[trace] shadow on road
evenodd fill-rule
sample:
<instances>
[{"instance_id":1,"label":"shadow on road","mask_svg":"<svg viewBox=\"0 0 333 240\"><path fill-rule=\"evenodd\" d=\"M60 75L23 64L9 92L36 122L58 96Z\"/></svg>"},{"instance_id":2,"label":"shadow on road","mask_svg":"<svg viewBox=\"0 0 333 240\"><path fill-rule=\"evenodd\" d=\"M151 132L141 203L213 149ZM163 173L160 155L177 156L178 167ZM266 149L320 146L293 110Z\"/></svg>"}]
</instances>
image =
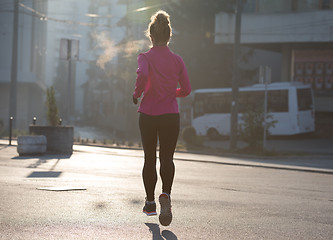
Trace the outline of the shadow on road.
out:
<instances>
[{"instance_id":1,"label":"shadow on road","mask_svg":"<svg viewBox=\"0 0 333 240\"><path fill-rule=\"evenodd\" d=\"M1 150L6 148L10 145L3 145L5 146L1 146L0 149Z\"/></svg>"},{"instance_id":2,"label":"shadow on road","mask_svg":"<svg viewBox=\"0 0 333 240\"><path fill-rule=\"evenodd\" d=\"M159 224L158 226L158 224L149 223L145 223L145 225L149 227L149 229L152 234L152 239L155 240L165 240L163 239L170 240L176 240L178 239L176 235L172 232L168 230L163 230L161 235Z\"/></svg>"},{"instance_id":3,"label":"shadow on road","mask_svg":"<svg viewBox=\"0 0 333 240\"><path fill-rule=\"evenodd\" d=\"M57 160L57 161L53 167L50 169L53 170L60 160L64 159L68 159L70 158L72 154L63 154L59 155L51 154L45 154L47 155L43 155L25 156L17 156L12 158L12 159L19 160L29 159L38 157L38 159L35 163L28 166L28 168L37 168L41 165L48 162L50 160L58 159Z\"/></svg>"},{"instance_id":4,"label":"shadow on road","mask_svg":"<svg viewBox=\"0 0 333 240\"><path fill-rule=\"evenodd\" d=\"M53 171L59 163L60 161L61 160L70 158L72 154L61 155L61 157L58 156L60 155L47 154L47 155L27 156L17 156L12 158L12 159L19 160L29 159L38 157L37 161L34 163L26 167L29 168L37 168L42 165L46 163L50 160L57 160L53 165L48 171L34 171L26 177L29 178L57 178L63 173L58 171Z\"/></svg>"},{"instance_id":5,"label":"shadow on road","mask_svg":"<svg viewBox=\"0 0 333 240\"><path fill-rule=\"evenodd\" d=\"M63 172L55 171L35 171L33 172L26 177L28 178L58 178L62 173Z\"/></svg>"},{"instance_id":6,"label":"shadow on road","mask_svg":"<svg viewBox=\"0 0 333 240\"><path fill-rule=\"evenodd\" d=\"M162 233L162 235L165 239L170 240L176 240L178 239L176 235L172 232L168 230L163 230Z\"/></svg>"}]
</instances>

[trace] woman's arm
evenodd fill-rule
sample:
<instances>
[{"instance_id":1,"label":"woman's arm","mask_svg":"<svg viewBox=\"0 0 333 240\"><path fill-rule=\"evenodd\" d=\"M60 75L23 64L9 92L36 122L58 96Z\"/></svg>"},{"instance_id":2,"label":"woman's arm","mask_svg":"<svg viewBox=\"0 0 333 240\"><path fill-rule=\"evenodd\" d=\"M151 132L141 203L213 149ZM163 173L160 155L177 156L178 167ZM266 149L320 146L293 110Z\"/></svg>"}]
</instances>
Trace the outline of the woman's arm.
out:
<instances>
[{"instance_id":1,"label":"woman's arm","mask_svg":"<svg viewBox=\"0 0 333 240\"><path fill-rule=\"evenodd\" d=\"M183 64L182 73L181 71L179 82L180 88L177 88L176 93L176 97L184 97L188 96L191 92L191 87L187 71L186 67L182 59L180 58L182 66Z\"/></svg>"},{"instance_id":2,"label":"woman's arm","mask_svg":"<svg viewBox=\"0 0 333 240\"><path fill-rule=\"evenodd\" d=\"M135 89L133 94L133 98L135 99L139 98L142 94L145 88L146 83L148 78L149 65L147 60L144 54L139 54L138 59L138 68L136 72L137 74Z\"/></svg>"}]
</instances>

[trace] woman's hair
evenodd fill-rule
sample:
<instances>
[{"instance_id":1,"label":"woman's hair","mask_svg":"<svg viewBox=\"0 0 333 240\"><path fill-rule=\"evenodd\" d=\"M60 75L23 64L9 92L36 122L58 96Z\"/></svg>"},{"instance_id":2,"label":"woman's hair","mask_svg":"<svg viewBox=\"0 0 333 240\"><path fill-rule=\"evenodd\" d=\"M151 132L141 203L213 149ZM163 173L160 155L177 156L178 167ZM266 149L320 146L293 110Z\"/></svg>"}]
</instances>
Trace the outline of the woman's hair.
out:
<instances>
[{"instance_id":1,"label":"woman's hair","mask_svg":"<svg viewBox=\"0 0 333 240\"><path fill-rule=\"evenodd\" d=\"M152 37L154 41L153 44L158 45L167 45L169 42L172 35L172 30L170 22L170 17L168 13L164 11L160 10L154 14L152 15L151 20L146 31L146 36L148 37Z\"/></svg>"}]
</instances>

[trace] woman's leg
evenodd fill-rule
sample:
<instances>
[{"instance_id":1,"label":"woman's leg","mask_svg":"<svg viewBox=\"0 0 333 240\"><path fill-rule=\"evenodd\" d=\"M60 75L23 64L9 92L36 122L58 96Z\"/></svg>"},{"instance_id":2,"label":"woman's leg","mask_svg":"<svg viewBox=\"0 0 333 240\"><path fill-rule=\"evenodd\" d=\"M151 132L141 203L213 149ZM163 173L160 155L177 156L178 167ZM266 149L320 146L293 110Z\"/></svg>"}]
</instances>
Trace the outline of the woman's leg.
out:
<instances>
[{"instance_id":1,"label":"woman's leg","mask_svg":"<svg viewBox=\"0 0 333 240\"><path fill-rule=\"evenodd\" d=\"M156 165L156 157L157 135L157 128L155 122L155 117L151 116L140 113L139 121L139 125L141 134L142 143L144 151L144 159L145 159L143 168L142 173L143 180L146 193L147 201L154 201L154 193L157 180Z\"/></svg>"},{"instance_id":2,"label":"woman's leg","mask_svg":"<svg viewBox=\"0 0 333 240\"><path fill-rule=\"evenodd\" d=\"M173 182L175 171L175 166L173 161L173 157L177 142L179 133L179 124L180 126L179 114L169 114L161 116L159 119L158 130L160 146L160 155L159 153L160 161L160 173L162 181L162 191L166 193L170 194Z\"/></svg>"}]
</instances>

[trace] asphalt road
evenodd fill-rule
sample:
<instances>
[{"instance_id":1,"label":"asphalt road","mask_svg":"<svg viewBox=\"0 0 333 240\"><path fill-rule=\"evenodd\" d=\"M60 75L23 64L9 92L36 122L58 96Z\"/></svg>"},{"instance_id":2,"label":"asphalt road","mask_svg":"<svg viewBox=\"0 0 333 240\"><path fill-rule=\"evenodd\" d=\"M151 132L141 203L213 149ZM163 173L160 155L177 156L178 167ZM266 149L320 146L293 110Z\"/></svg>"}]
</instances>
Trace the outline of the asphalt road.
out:
<instances>
[{"instance_id":1,"label":"asphalt road","mask_svg":"<svg viewBox=\"0 0 333 240\"><path fill-rule=\"evenodd\" d=\"M36 157L19 157L14 146L0 145L0 239L333 239L333 182L332 157L313 156L278 159L242 159L184 153L175 153L176 173L172 196L173 213L174 217L172 224L168 227L164 227L159 224L157 216L148 217L141 213L145 196L141 178L142 158L142 151L135 150L79 146L74 147L75 151L71 156L51 155ZM71 191L50 191L38 189L50 187L61 189L75 189ZM156 195L160 194L161 184L159 178Z\"/></svg>"}]
</instances>

